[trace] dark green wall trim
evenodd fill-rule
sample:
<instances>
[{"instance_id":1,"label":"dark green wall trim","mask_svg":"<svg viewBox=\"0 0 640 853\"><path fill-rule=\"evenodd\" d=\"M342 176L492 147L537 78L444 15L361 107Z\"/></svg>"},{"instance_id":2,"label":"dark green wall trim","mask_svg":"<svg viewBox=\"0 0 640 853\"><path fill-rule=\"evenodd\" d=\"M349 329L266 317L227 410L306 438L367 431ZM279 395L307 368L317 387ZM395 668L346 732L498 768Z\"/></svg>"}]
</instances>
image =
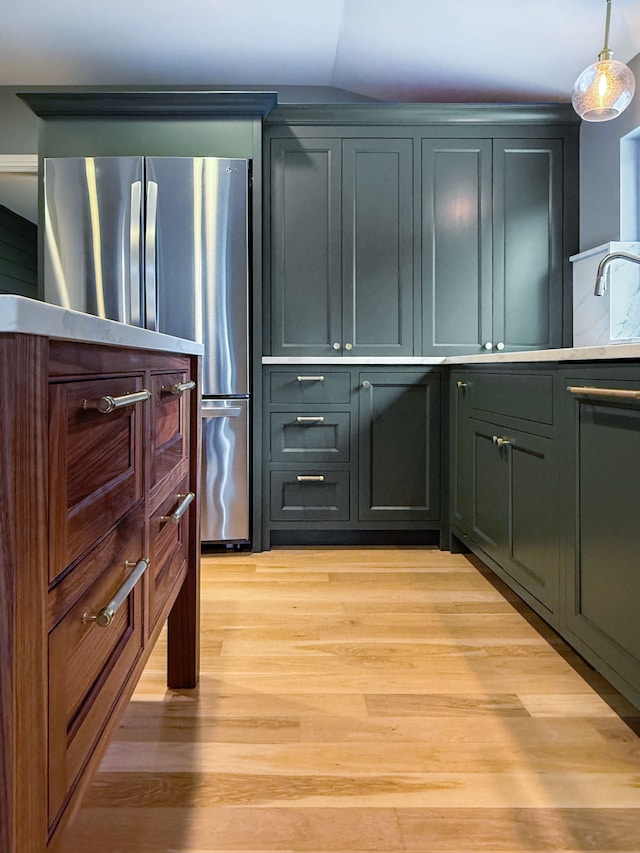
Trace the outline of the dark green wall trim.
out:
<instances>
[{"instance_id":1,"label":"dark green wall trim","mask_svg":"<svg viewBox=\"0 0 640 853\"><path fill-rule=\"evenodd\" d=\"M62 91L18 92L18 96L27 103L38 116L45 118L55 117L102 116L174 117L181 116L267 116L277 104L277 93L200 91L111 91Z\"/></svg>"},{"instance_id":2,"label":"dark green wall trim","mask_svg":"<svg viewBox=\"0 0 640 853\"><path fill-rule=\"evenodd\" d=\"M383 103L370 105L287 105L277 106L266 120L266 125L312 125L333 124L348 125L352 124L395 125L443 124L450 125L471 124L542 124L579 125L579 119L570 104L390 104Z\"/></svg>"}]
</instances>

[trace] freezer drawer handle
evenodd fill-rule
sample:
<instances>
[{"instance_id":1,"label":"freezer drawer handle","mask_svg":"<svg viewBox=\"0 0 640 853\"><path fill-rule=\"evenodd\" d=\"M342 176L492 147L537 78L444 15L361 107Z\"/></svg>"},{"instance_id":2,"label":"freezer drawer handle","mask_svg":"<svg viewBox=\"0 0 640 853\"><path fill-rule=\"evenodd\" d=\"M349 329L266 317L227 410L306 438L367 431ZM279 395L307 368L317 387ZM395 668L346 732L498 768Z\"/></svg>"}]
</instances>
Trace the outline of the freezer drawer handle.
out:
<instances>
[{"instance_id":1,"label":"freezer drawer handle","mask_svg":"<svg viewBox=\"0 0 640 853\"><path fill-rule=\"evenodd\" d=\"M326 379L323 375L311 376L306 376L300 375L296 377L298 382L322 382Z\"/></svg>"},{"instance_id":2,"label":"freezer drawer handle","mask_svg":"<svg viewBox=\"0 0 640 853\"><path fill-rule=\"evenodd\" d=\"M191 390L195 388L196 384L194 380L189 381L180 383L176 383L172 385L162 386L161 389L162 392L166 392L177 396L180 395L186 391Z\"/></svg>"},{"instance_id":3,"label":"freezer drawer handle","mask_svg":"<svg viewBox=\"0 0 640 853\"><path fill-rule=\"evenodd\" d=\"M179 493L177 497L180 501L179 505L171 515L167 516L160 516L160 521L169 522L178 525L181 519L188 507L194 499L196 495L192 492L190 492L185 495Z\"/></svg>"},{"instance_id":4,"label":"freezer drawer handle","mask_svg":"<svg viewBox=\"0 0 640 853\"><path fill-rule=\"evenodd\" d=\"M116 397L107 395L102 397L97 400L82 400L82 406L84 410L95 409L103 414L107 414L121 408L134 405L140 402L145 402L151 398L151 394L148 390L144 389L140 391Z\"/></svg>"},{"instance_id":5,"label":"freezer drawer handle","mask_svg":"<svg viewBox=\"0 0 640 853\"><path fill-rule=\"evenodd\" d=\"M82 617L82 623L94 622L100 627L105 628L112 624L114 618L118 610L126 600L133 589L139 580L149 567L150 561L148 558L143 558L136 563L131 561L125 561L124 565L128 568L134 567L132 571L110 601L96 614L90 614L85 612Z\"/></svg>"},{"instance_id":6,"label":"freezer drawer handle","mask_svg":"<svg viewBox=\"0 0 640 853\"><path fill-rule=\"evenodd\" d=\"M636 390L618 389L614 389L584 386L568 386L566 390L575 395L585 395L606 397L624 399L640 399L640 391Z\"/></svg>"},{"instance_id":7,"label":"freezer drawer handle","mask_svg":"<svg viewBox=\"0 0 640 853\"><path fill-rule=\"evenodd\" d=\"M234 417L239 416L242 412L242 407L238 406L233 406L229 407L204 407L202 410L202 417L207 418Z\"/></svg>"},{"instance_id":8,"label":"freezer drawer handle","mask_svg":"<svg viewBox=\"0 0 640 853\"><path fill-rule=\"evenodd\" d=\"M324 475L297 475L296 479L299 482L324 482L325 478Z\"/></svg>"},{"instance_id":9,"label":"freezer drawer handle","mask_svg":"<svg viewBox=\"0 0 640 853\"><path fill-rule=\"evenodd\" d=\"M321 423L325 420L323 416L297 416L295 420L299 423Z\"/></svg>"}]
</instances>

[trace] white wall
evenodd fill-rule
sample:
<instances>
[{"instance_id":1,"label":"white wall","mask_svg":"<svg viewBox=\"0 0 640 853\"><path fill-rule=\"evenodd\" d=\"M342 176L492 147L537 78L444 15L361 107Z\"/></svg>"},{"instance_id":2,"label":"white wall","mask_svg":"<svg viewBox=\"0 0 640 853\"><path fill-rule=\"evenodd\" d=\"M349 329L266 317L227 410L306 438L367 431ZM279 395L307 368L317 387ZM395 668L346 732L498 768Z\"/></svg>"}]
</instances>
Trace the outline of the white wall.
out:
<instances>
[{"instance_id":1,"label":"white wall","mask_svg":"<svg viewBox=\"0 0 640 853\"><path fill-rule=\"evenodd\" d=\"M597 123L583 122L581 126L580 161L580 250L584 251L611 241L639 239L637 218L631 234L628 228L621 227L620 206L621 195L620 188L620 139L640 127L640 53L628 63L636 78L636 93L631 104L619 118L609 122Z\"/></svg>"}]
</instances>

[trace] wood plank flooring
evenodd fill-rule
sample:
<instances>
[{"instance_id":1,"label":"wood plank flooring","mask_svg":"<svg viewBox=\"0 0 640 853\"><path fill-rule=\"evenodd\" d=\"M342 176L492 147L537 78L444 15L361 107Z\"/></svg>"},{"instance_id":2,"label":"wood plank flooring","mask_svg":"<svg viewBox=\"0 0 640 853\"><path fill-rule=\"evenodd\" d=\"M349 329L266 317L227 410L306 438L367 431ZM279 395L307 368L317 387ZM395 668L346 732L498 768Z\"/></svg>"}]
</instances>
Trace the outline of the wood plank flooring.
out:
<instances>
[{"instance_id":1,"label":"wood plank flooring","mask_svg":"<svg viewBox=\"0 0 640 853\"><path fill-rule=\"evenodd\" d=\"M439 853L640 852L640 714L574 653L477 560L430 549L278 549L264 554L227 554L203 558L202 677L198 691L166 691L162 640L153 656L81 809L60 845L60 853L293 853L358 853L364 851Z\"/></svg>"}]
</instances>

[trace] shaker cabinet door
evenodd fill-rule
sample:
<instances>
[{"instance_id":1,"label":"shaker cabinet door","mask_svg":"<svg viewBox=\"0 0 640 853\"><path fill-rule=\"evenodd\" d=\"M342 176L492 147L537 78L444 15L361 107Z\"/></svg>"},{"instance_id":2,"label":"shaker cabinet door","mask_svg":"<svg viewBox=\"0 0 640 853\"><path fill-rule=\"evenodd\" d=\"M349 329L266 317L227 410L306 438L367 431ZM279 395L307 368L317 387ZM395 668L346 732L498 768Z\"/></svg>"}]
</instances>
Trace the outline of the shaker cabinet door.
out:
<instances>
[{"instance_id":1,"label":"shaker cabinet door","mask_svg":"<svg viewBox=\"0 0 640 853\"><path fill-rule=\"evenodd\" d=\"M512 139L494 141L493 242L493 344L503 343L506 350L538 349L562 346L563 229L562 172L563 144L561 140Z\"/></svg>"},{"instance_id":2,"label":"shaker cabinet door","mask_svg":"<svg viewBox=\"0 0 640 853\"><path fill-rule=\"evenodd\" d=\"M267 237L270 253L271 309L271 350L273 355L339 355L342 337L341 299L341 141L337 139L274 139L271 143L271 187L270 232Z\"/></svg>"},{"instance_id":3,"label":"shaker cabinet door","mask_svg":"<svg viewBox=\"0 0 640 853\"><path fill-rule=\"evenodd\" d=\"M424 139L422 143L422 226L421 230L423 313L423 352L433 354L477 353L492 339L492 143L490 139L440 140Z\"/></svg>"},{"instance_id":4,"label":"shaker cabinet door","mask_svg":"<svg viewBox=\"0 0 640 853\"><path fill-rule=\"evenodd\" d=\"M343 347L345 355L409 355L413 353L414 298L413 253L413 144L411 139L345 139L343 143Z\"/></svg>"}]
</instances>

